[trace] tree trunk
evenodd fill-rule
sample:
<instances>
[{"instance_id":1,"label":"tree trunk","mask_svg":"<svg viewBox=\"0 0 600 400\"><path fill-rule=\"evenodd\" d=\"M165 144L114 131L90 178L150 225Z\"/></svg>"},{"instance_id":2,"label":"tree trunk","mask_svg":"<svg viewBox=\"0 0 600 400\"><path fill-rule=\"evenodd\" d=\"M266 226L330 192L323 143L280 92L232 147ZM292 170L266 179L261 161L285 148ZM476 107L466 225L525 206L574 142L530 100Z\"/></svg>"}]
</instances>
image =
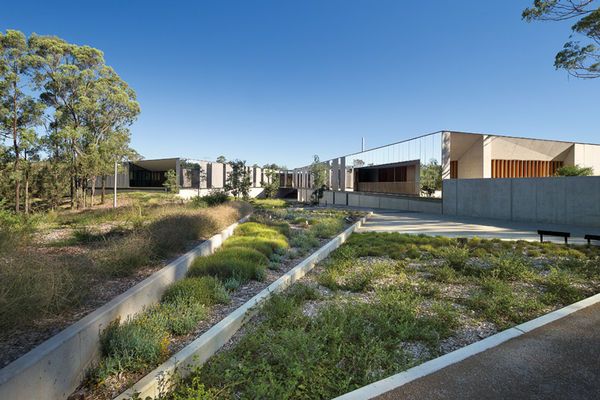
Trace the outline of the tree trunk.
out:
<instances>
[{"instance_id":1,"label":"tree trunk","mask_svg":"<svg viewBox=\"0 0 600 400\"><path fill-rule=\"evenodd\" d=\"M74 175L71 176L70 189L71 206L71 210L75 208L75 179Z\"/></svg>"},{"instance_id":2,"label":"tree trunk","mask_svg":"<svg viewBox=\"0 0 600 400\"><path fill-rule=\"evenodd\" d=\"M24 208L25 214L29 214L30 209L29 202L29 172L28 168L25 172L25 176L24 201Z\"/></svg>"},{"instance_id":3,"label":"tree trunk","mask_svg":"<svg viewBox=\"0 0 600 400\"><path fill-rule=\"evenodd\" d=\"M105 175L102 175L102 182L101 199L101 204L104 204L105 202L106 183L106 179Z\"/></svg>"},{"instance_id":4,"label":"tree trunk","mask_svg":"<svg viewBox=\"0 0 600 400\"><path fill-rule=\"evenodd\" d=\"M82 181L81 190L82 188L83 206L84 210L87 206L87 179L85 179Z\"/></svg>"},{"instance_id":5,"label":"tree trunk","mask_svg":"<svg viewBox=\"0 0 600 400\"><path fill-rule=\"evenodd\" d=\"M71 157L71 164L70 168L71 176L71 209L79 208L79 196L77 170L75 156L76 158L73 140L71 139L70 145Z\"/></svg>"},{"instance_id":6,"label":"tree trunk","mask_svg":"<svg viewBox=\"0 0 600 400\"><path fill-rule=\"evenodd\" d=\"M81 199L81 195L80 190L81 186L80 179L77 177L75 177L75 208L78 209L80 208L81 204L80 205Z\"/></svg>"},{"instance_id":7,"label":"tree trunk","mask_svg":"<svg viewBox=\"0 0 600 400\"><path fill-rule=\"evenodd\" d=\"M19 165L19 155L20 151L19 146L18 139L17 120L18 122L17 107L17 84L16 79L13 84L13 88L14 92L13 95L13 144L15 155L14 168L15 190L15 211L18 213L20 210L20 180L18 175Z\"/></svg>"},{"instance_id":8,"label":"tree trunk","mask_svg":"<svg viewBox=\"0 0 600 400\"><path fill-rule=\"evenodd\" d=\"M91 207L93 208L95 204L94 203L95 190L96 182L96 176L93 176L91 180Z\"/></svg>"}]
</instances>

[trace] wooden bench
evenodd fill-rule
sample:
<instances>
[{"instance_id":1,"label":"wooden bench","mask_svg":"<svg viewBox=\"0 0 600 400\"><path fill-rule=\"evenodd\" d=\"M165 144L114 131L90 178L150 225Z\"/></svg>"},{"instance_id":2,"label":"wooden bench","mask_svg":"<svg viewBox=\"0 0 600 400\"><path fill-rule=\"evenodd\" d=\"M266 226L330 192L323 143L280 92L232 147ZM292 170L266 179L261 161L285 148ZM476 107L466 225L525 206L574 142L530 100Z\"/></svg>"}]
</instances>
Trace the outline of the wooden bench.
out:
<instances>
[{"instance_id":1,"label":"wooden bench","mask_svg":"<svg viewBox=\"0 0 600 400\"><path fill-rule=\"evenodd\" d=\"M587 240L588 245L591 245L591 241L593 240L596 241L600 241L600 235L586 234L583 238Z\"/></svg>"},{"instance_id":2,"label":"wooden bench","mask_svg":"<svg viewBox=\"0 0 600 400\"><path fill-rule=\"evenodd\" d=\"M546 236L552 236L563 237L566 245L567 243L568 245L568 238L571 236L569 232L552 231L546 230L538 230L537 232L540 237L540 242L543 242L543 237Z\"/></svg>"}]
</instances>

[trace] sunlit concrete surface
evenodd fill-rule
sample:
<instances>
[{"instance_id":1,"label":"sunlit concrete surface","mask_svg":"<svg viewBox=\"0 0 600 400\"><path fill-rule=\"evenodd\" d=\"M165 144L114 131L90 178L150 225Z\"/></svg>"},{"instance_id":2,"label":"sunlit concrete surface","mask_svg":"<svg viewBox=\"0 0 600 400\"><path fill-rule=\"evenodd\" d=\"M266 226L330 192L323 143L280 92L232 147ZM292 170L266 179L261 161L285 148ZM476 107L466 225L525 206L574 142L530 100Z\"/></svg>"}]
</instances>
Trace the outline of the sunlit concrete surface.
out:
<instances>
[{"instance_id":1,"label":"sunlit concrete surface","mask_svg":"<svg viewBox=\"0 0 600 400\"><path fill-rule=\"evenodd\" d=\"M597 374L600 369L600 304L596 304L508 341L498 346L399 387L378 397L380 400L403 399L538 399L600 399L600 381Z\"/></svg>"},{"instance_id":2,"label":"sunlit concrete surface","mask_svg":"<svg viewBox=\"0 0 600 400\"><path fill-rule=\"evenodd\" d=\"M436 236L461 237L497 238L505 240L518 240L539 241L538 229L571 232L569 243L581 244L588 243L582 238L587 234L600 234L600 228L590 228L564 225L529 223L523 223L490 219L439 215L420 213L378 211L356 232L397 232L409 234L423 234ZM545 241L564 243L564 239L557 237L544 237Z\"/></svg>"}]
</instances>

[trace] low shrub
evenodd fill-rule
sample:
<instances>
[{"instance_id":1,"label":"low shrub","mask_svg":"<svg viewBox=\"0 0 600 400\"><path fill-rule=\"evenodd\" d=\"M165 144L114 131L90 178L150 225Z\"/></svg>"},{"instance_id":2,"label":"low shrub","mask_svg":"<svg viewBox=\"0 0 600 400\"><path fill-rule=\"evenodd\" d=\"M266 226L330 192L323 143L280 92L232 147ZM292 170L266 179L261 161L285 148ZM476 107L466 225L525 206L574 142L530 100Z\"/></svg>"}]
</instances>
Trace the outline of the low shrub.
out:
<instances>
[{"instance_id":1,"label":"low shrub","mask_svg":"<svg viewBox=\"0 0 600 400\"><path fill-rule=\"evenodd\" d=\"M464 271L466 267L466 264L469 258L469 251L468 249L456 246L449 246L438 249L437 253L439 257L443 258L448 264L451 268L459 272Z\"/></svg>"},{"instance_id":2,"label":"low shrub","mask_svg":"<svg viewBox=\"0 0 600 400\"><path fill-rule=\"evenodd\" d=\"M343 228L345 224L343 219L339 218L333 218L319 218L310 228L314 235L320 238L329 238L339 233Z\"/></svg>"},{"instance_id":3,"label":"low shrub","mask_svg":"<svg viewBox=\"0 0 600 400\"><path fill-rule=\"evenodd\" d=\"M206 276L213 276L223 281L233 278L241 282L246 282L251 279L258 280L264 280L268 263L268 258L260 252L251 248L235 247L226 247L209 256L197 258L192 265L188 273L189 277Z\"/></svg>"},{"instance_id":4,"label":"low shrub","mask_svg":"<svg viewBox=\"0 0 600 400\"><path fill-rule=\"evenodd\" d=\"M101 352L104 358L96 369L93 375L97 380L101 381L110 375L126 370L133 371L157 364L163 360L168 354L169 335L167 331L158 324L143 324L136 320L129 320L121 324L118 319L112 323L101 333L100 340Z\"/></svg>"},{"instance_id":5,"label":"low shrub","mask_svg":"<svg viewBox=\"0 0 600 400\"><path fill-rule=\"evenodd\" d=\"M289 202L288 202L283 199L253 199L251 202L253 205L259 208L267 209L278 208L285 208L289 207Z\"/></svg>"},{"instance_id":6,"label":"low shrub","mask_svg":"<svg viewBox=\"0 0 600 400\"><path fill-rule=\"evenodd\" d=\"M299 255L304 255L308 253L312 249L317 247L320 243L318 238L313 234L309 232L302 230L297 230L292 233L289 241L290 246L298 250Z\"/></svg>"},{"instance_id":7,"label":"low shrub","mask_svg":"<svg viewBox=\"0 0 600 400\"><path fill-rule=\"evenodd\" d=\"M526 321L537 315L544 305L534 297L528 296L519 291L515 290L507 283L495 278L487 278L482 281L481 287L475 290L467 300L467 305L473 309L481 311L486 318L495 323L501 328L506 328Z\"/></svg>"},{"instance_id":8,"label":"low shrub","mask_svg":"<svg viewBox=\"0 0 600 400\"><path fill-rule=\"evenodd\" d=\"M191 208L205 208L209 207L208 203L200 196L195 196L191 198L189 203L188 203Z\"/></svg>"},{"instance_id":9,"label":"low shrub","mask_svg":"<svg viewBox=\"0 0 600 400\"><path fill-rule=\"evenodd\" d=\"M229 302L230 298L223 284L217 279L211 276L202 276L200 277L186 278L171 285L169 287L162 296L162 303L174 303L184 299L208 306L219 303L224 304Z\"/></svg>"},{"instance_id":10,"label":"low shrub","mask_svg":"<svg viewBox=\"0 0 600 400\"><path fill-rule=\"evenodd\" d=\"M544 302L551 304L558 303L564 305L568 305L580 300L584 297L584 292L575 285L578 281L577 277L568 271L561 270L557 268L551 268L550 272L543 281L545 292L542 298Z\"/></svg>"},{"instance_id":11,"label":"low shrub","mask_svg":"<svg viewBox=\"0 0 600 400\"><path fill-rule=\"evenodd\" d=\"M137 323L150 328L155 327L161 330L165 330L170 333L178 336L187 334L191 332L197 327L198 323L206 317L206 307L202 304L191 299L181 298L177 298L169 302L162 303L138 316Z\"/></svg>"},{"instance_id":12,"label":"low shrub","mask_svg":"<svg viewBox=\"0 0 600 400\"><path fill-rule=\"evenodd\" d=\"M318 275L317 280L321 285L333 290L346 290L354 292L362 292L373 289L378 280L385 277L387 281L384 286L389 286L405 281L406 275L403 270L404 263L398 261L388 260L379 260L371 262L349 258L352 253L352 249L345 249L341 246L324 265L325 269L322 273Z\"/></svg>"},{"instance_id":13,"label":"low shrub","mask_svg":"<svg viewBox=\"0 0 600 400\"><path fill-rule=\"evenodd\" d=\"M207 195L199 197L199 201L204 203L210 207L219 205L228 202L230 199L228 195L225 191L219 190L213 190Z\"/></svg>"},{"instance_id":14,"label":"low shrub","mask_svg":"<svg viewBox=\"0 0 600 400\"><path fill-rule=\"evenodd\" d=\"M511 252L503 252L497 257L491 258L491 265L492 263L491 274L495 277L504 280L513 280L511 281L533 278L534 274L533 273L531 262L521 255Z\"/></svg>"},{"instance_id":15,"label":"low shrub","mask_svg":"<svg viewBox=\"0 0 600 400\"><path fill-rule=\"evenodd\" d=\"M275 238L285 240L285 237L277 230L272 227L262 224L254 222L248 222L239 225L236 229L235 232L236 235L258 237L271 239Z\"/></svg>"},{"instance_id":16,"label":"low shrub","mask_svg":"<svg viewBox=\"0 0 600 400\"><path fill-rule=\"evenodd\" d=\"M224 249L235 247L236 248L246 248L255 249L263 254L267 257L269 257L274 253L283 253L288 246L287 240L281 239L270 239L258 237L246 236L240 236L236 237L233 237L227 240L223 245Z\"/></svg>"},{"instance_id":17,"label":"low shrub","mask_svg":"<svg viewBox=\"0 0 600 400\"><path fill-rule=\"evenodd\" d=\"M455 270L445 263L444 265L440 266L435 266L430 269L432 275L432 279L438 282L442 282L449 283L457 281L457 274Z\"/></svg>"},{"instance_id":18,"label":"low shrub","mask_svg":"<svg viewBox=\"0 0 600 400\"><path fill-rule=\"evenodd\" d=\"M169 400L216 400L221 398L221 391L213 388L207 389L201 382L200 378L195 376L188 381L184 381L185 385L180 386L172 393L168 397ZM131 399L135 400L135 398Z\"/></svg>"},{"instance_id":19,"label":"low shrub","mask_svg":"<svg viewBox=\"0 0 600 400\"><path fill-rule=\"evenodd\" d=\"M29 217L24 215L11 212L4 209L2 200L0 200L0 253L24 244L23 242L28 240L35 229L37 219L34 217Z\"/></svg>"}]
</instances>

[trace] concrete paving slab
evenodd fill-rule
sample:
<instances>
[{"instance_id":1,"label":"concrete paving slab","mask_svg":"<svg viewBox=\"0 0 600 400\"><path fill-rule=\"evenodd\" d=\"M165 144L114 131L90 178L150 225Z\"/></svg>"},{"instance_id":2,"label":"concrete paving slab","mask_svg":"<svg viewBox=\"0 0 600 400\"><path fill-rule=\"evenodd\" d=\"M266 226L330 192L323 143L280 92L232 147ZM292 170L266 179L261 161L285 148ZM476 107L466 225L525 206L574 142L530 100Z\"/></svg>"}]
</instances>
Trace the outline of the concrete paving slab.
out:
<instances>
[{"instance_id":1,"label":"concrete paving slab","mask_svg":"<svg viewBox=\"0 0 600 400\"><path fill-rule=\"evenodd\" d=\"M403 385L376 398L380 400L440 399L600 399L600 304L596 304L510 340L496 347L473 356L436 372Z\"/></svg>"},{"instance_id":2,"label":"concrete paving slab","mask_svg":"<svg viewBox=\"0 0 600 400\"><path fill-rule=\"evenodd\" d=\"M576 226L539 223L524 223L491 219L419 213L382 211L376 211L364 226L356 232L397 232L411 234L421 234L454 237L465 237L496 238L507 240L518 240L539 241L537 229L572 232L568 243L579 244L587 243L583 238L585 234L600 234L600 228L588 228ZM560 243L564 243L564 239L556 237L545 237L544 240Z\"/></svg>"}]
</instances>

